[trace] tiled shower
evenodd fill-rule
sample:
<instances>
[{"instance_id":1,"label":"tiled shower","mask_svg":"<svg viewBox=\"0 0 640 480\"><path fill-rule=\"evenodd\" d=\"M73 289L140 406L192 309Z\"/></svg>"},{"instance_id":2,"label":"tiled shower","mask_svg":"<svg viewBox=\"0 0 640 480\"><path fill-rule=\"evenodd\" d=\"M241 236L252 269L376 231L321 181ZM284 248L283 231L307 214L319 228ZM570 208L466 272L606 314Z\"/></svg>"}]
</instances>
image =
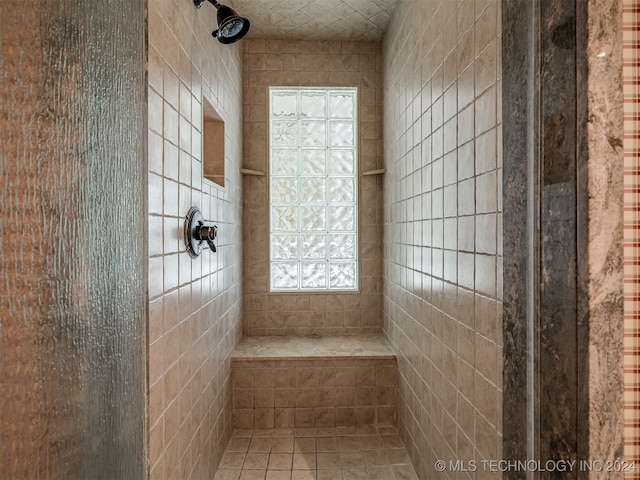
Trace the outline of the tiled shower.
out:
<instances>
[{"instance_id":1,"label":"tiled shower","mask_svg":"<svg viewBox=\"0 0 640 480\"><path fill-rule=\"evenodd\" d=\"M202 462L217 463L231 431L229 357L242 329L245 335L339 335L384 334L398 359L397 421L417 469L426 472L434 459L475 454L474 448L489 458L499 455L501 410L500 251L500 10L498 1L478 2L400 3L383 42L307 41L251 39L226 48L205 48L200 32L207 28L206 11L195 13L184 5L150 4L150 196L150 223L164 241L150 242L151 325L162 322L150 337L151 475L168 476L194 454ZM273 294L268 292L268 182L266 176L238 176L239 168L267 172L267 86L304 86L349 85L359 86L360 172L386 169L385 175L360 176L361 287L360 294ZM200 94L224 112L228 145L225 190L199 180ZM174 233L189 202L204 206L205 217L220 218L220 253L192 261L181 249ZM195 418L198 411L205 415L199 418L215 426L208 437L195 433L204 428ZM204 373L209 357L222 360L215 372ZM197 355L211 341L218 347ZM171 372L185 368L192 378ZM242 238L242 260L235 246L239 244ZM213 374L210 386L203 380Z\"/></svg>"},{"instance_id":2,"label":"tiled shower","mask_svg":"<svg viewBox=\"0 0 640 480\"><path fill-rule=\"evenodd\" d=\"M436 471L436 460L500 459L503 454L504 385L503 210L502 36L505 0L399 0L382 37L339 40L277 38L265 28L233 45L220 45L210 38L216 10L208 4L196 11L191 0L149 0L146 9L122 5L91 14L93 1L77 0L65 11L22 4L8 20L14 27L1 29L4 84L0 100L24 116L6 114L13 126L29 118L48 119L16 129L2 128L3 155L25 160L3 172L4 218L14 238L31 238L17 220L16 212L51 228L66 244L30 242L27 256L16 255L16 243L3 243L3 265L10 287L31 302L3 302L0 335L11 368L2 368L2 418L12 418L12 428L2 429L0 478L65 477L236 478L290 479L499 478L499 472ZM268 86L357 86L359 103L360 290L356 293L298 294L269 293L268 176L254 174L268 172ZM619 458L621 445L621 360L603 339L618 327L617 264L613 252L602 273L590 270L594 332L590 338L591 451L603 458ZM605 166L591 167L595 199L608 198L602 210L614 229L620 227L616 162L622 154L605 118L618 92L610 92L591 77L589 158L605 158ZM223 187L202 178L203 114L210 107L224 120L225 170ZM218 228L217 249L192 260L181 241L184 216L193 204ZM620 23L613 0L589 2L589 19L605 19L588 32ZM601 35L590 33L590 59L616 58ZM593 259L611 236L606 228L588 233ZM287 344L277 354L247 353L248 336L260 347ZM17 192L47 207L38 214L22 209ZM95 55L104 32L115 57ZM18 272L43 271L36 290ZM350 337L337 347L317 347L327 336ZM22 140L42 134L35 156ZM43 48L61 55L14 55ZM15 89L24 79L43 89ZM605 170L610 178L607 191L599 176ZM333 2L357 5L366 11L368 2ZM37 38L24 33L37 24ZM298 351L290 344L305 336ZM241 11L247 2L229 1ZM21 415L6 407L19 403ZM280 462L292 465L289 477Z\"/></svg>"}]
</instances>

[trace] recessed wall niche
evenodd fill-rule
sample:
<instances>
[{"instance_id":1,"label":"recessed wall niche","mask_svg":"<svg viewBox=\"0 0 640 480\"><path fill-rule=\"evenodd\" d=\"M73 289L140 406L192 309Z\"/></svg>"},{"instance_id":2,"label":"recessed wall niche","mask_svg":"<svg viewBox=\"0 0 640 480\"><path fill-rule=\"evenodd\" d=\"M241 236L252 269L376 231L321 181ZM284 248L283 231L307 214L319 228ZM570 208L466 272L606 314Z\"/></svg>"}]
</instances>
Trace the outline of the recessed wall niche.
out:
<instances>
[{"instance_id":1,"label":"recessed wall niche","mask_svg":"<svg viewBox=\"0 0 640 480\"><path fill-rule=\"evenodd\" d=\"M207 99L203 97L203 177L221 187L224 187L225 171L225 151L224 147L225 143L224 122L221 117Z\"/></svg>"}]
</instances>

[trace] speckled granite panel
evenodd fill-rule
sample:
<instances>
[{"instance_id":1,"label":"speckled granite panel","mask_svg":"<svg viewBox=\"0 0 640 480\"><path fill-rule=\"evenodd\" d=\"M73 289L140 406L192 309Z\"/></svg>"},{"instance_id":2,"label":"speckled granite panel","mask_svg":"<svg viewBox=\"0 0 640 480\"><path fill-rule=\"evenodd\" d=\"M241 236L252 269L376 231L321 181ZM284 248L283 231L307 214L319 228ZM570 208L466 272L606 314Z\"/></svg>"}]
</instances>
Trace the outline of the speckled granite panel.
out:
<instances>
[{"instance_id":1,"label":"speckled granite panel","mask_svg":"<svg viewBox=\"0 0 640 480\"><path fill-rule=\"evenodd\" d=\"M589 349L589 423L590 427L589 456L605 461L621 458L623 446L623 383L623 260L622 256L623 226L623 148L622 49L622 2L615 0L593 0L588 2L588 36L587 55L589 72L588 83L588 164L589 194L588 211L589 219L588 236L589 316L590 326ZM621 472L607 476L604 472L595 478L622 478Z\"/></svg>"},{"instance_id":2,"label":"speckled granite panel","mask_svg":"<svg viewBox=\"0 0 640 480\"><path fill-rule=\"evenodd\" d=\"M503 3L503 72L503 119L506 125L503 129L503 193L505 200L503 234L503 245L504 263L503 267L504 283L503 331L504 351L503 388L507 394L503 396L503 455L507 458L525 458L527 437L527 332L526 328L527 306L526 300L527 280L527 224L520 220L527 217L527 186L529 145L521 139L526 138L529 125L527 110L530 106L530 89L527 80L527 64L532 61L531 53L524 40L531 35L530 13L525 4L519 0L508 0ZM505 105L513 106L505 109Z\"/></svg>"},{"instance_id":3,"label":"speckled granite panel","mask_svg":"<svg viewBox=\"0 0 640 480\"><path fill-rule=\"evenodd\" d=\"M539 3L539 9L517 2L505 2L505 39L515 44L503 50L507 56L528 44L528 37L540 40L530 52L539 51L532 59L540 74L536 83L526 77L527 63L520 68L505 58L505 129L504 133L505 171L505 357L504 452L506 457L523 457L529 439L533 439L537 457L611 460L621 457L622 342L621 265L621 129L619 3L610 1L584 2L556 1ZM528 215L527 203L533 198L539 199L532 223L540 226L539 237L535 236L532 285L541 286L530 290L524 276L531 234L516 218ZM527 432L527 412L521 398L528 374L524 365L530 359L536 372L536 390L524 396L540 418L536 432ZM527 349L527 320L535 322L536 344L531 352ZM525 313L528 299L540 308L530 320ZM599 472L592 478L620 478L620 472ZM518 136L531 138L534 149L527 148ZM527 182L527 176L539 170L540 178ZM538 127L533 119L540 118L539 139L535 137ZM579 478L576 471L566 478ZM532 25L535 31L523 35ZM518 14L520 25L512 22ZM526 195L534 187L534 197Z\"/></svg>"},{"instance_id":4,"label":"speckled granite panel","mask_svg":"<svg viewBox=\"0 0 640 480\"><path fill-rule=\"evenodd\" d=\"M571 0L555 0L539 3L539 107L540 119L539 200L537 216L539 223L538 249L539 253L539 291L533 293L538 302L537 324L539 347L537 352L539 428L538 454L540 459L571 460L578 458L578 450L586 440L580 437L577 425L586 423L585 404L578 399L579 375L578 366L586 363L586 350L578 350L578 346L585 343L585 331L579 331L578 257L577 234L578 210L583 207L578 202L577 168L578 162L576 148L579 135L584 135L585 123L578 124L576 80L583 72L578 72L577 60L583 53L584 45L577 45L577 10L585 5ZM575 478L576 473L568 473L566 478ZM543 472L540 478L549 478Z\"/></svg>"},{"instance_id":5,"label":"speckled granite panel","mask_svg":"<svg viewBox=\"0 0 640 480\"><path fill-rule=\"evenodd\" d=\"M505 323L504 327L505 349L504 454L506 458L529 458L532 445L539 459L577 459L580 452L587 452L587 400L580 396L586 379L580 376L585 372L587 331L582 320L584 309L579 306L585 297L579 274L585 245L577 236L584 220L579 212L585 210L577 150L586 131L585 117L578 113L581 93L575 85L584 87L585 73L578 67L585 41L578 45L579 32L584 31L582 5L563 0L535 3L505 2L504 95L504 163L505 227L504 231ZM506 471L503 478L519 478L516 472ZM575 478L575 471L568 478Z\"/></svg>"}]
</instances>

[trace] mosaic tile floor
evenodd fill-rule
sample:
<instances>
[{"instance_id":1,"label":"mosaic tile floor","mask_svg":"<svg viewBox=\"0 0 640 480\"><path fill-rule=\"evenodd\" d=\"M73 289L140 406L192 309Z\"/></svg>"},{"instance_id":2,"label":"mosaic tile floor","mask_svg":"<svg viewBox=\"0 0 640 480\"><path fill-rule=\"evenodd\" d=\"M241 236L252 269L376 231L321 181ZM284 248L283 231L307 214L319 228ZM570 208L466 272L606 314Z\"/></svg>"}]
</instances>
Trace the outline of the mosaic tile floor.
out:
<instances>
[{"instance_id":1,"label":"mosaic tile floor","mask_svg":"<svg viewBox=\"0 0 640 480\"><path fill-rule=\"evenodd\" d=\"M339 427L333 428L276 429L235 430L225 452L214 480L419 480L395 427Z\"/></svg>"}]
</instances>

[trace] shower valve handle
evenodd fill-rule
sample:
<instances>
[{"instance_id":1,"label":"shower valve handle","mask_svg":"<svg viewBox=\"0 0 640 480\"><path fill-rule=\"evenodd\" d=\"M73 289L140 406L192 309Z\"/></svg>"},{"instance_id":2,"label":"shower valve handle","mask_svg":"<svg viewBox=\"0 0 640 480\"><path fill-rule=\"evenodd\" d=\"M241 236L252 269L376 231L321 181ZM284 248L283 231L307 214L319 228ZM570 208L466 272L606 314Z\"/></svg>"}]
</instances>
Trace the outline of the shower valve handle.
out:
<instances>
[{"instance_id":1,"label":"shower valve handle","mask_svg":"<svg viewBox=\"0 0 640 480\"><path fill-rule=\"evenodd\" d=\"M199 222L200 224L196 229L196 238L201 241L206 241L210 248L212 252L216 252L217 250L214 242L217 237L217 225L210 226L206 226Z\"/></svg>"},{"instance_id":2,"label":"shower valve handle","mask_svg":"<svg viewBox=\"0 0 640 480\"><path fill-rule=\"evenodd\" d=\"M217 237L217 225L205 225L205 221L200 211L197 207L192 207L189 211L185 219L184 230L184 238L186 249L189 254L192 258L196 258L201 254L204 242L206 242L213 253L217 252L215 241Z\"/></svg>"}]
</instances>

